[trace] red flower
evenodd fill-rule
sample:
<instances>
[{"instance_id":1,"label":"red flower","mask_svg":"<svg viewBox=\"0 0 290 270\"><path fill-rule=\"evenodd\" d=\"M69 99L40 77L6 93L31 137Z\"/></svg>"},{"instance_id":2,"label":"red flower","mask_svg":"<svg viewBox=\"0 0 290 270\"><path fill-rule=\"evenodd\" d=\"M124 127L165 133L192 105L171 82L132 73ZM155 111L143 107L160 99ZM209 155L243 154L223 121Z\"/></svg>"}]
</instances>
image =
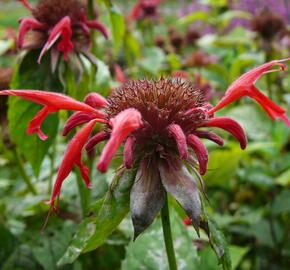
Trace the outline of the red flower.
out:
<instances>
[{"instance_id":1,"label":"red flower","mask_svg":"<svg viewBox=\"0 0 290 270\"><path fill-rule=\"evenodd\" d=\"M218 103L216 106L209 110L208 114L212 114L217 111L240 98L244 96L250 97L254 99L259 103L272 119L280 118L285 122L287 126L290 126L290 121L287 116L285 110L276 104L256 88L255 83L263 74L279 71L279 70L283 71L287 68L283 62L290 60L290 58L286 59L276 60L266 63L247 72L240 77L230 85L224 96ZM279 66L279 69L270 69L274 66Z\"/></svg>"},{"instance_id":2,"label":"red flower","mask_svg":"<svg viewBox=\"0 0 290 270\"><path fill-rule=\"evenodd\" d=\"M77 44L81 43L85 41L84 48L90 41L90 29L95 29L99 31L107 38L108 34L106 29L103 25L96 21L88 20L86 15L85 8L81 2L77 0L66 1L62 0L41 0L38 5L34 8L29 4L27 0L21 0L24 6L32 12L34 18L22 18L20 24L18 40L18 47L21 48L26 45L24 43L24 38L27 32L31 30L34 30L44 34L47 40L43 46L40 39L39 41L39 46L42 46L42 50L38 60L39 63L45 52L51 48L52 46L56 44L56 49L64 54L64 60L68 60L68 55L71 51L80 49L82 48L76 48Z\"/></svg>"},{"instance_id":3,"label":"red flower","mask_svg":"<svg viewBox=\"0 0 290 270\"><path fill-rule=\"evenodd\" d=\"M147 17L154 18L157 16L157 9L161 1L162 0L138 0L137 2L132 9L129 19L134 20L139 20Z\"/></svg>"}]
</instances>

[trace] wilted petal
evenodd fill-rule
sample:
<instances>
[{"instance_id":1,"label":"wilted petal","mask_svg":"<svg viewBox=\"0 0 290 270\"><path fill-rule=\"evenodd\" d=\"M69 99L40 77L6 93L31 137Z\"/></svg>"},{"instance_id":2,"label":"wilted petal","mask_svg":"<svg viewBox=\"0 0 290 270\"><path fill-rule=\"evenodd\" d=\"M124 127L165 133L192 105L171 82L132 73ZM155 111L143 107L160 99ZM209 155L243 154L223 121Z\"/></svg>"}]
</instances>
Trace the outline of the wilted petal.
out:
<instances>
[{"instance_id":1,"label":"wilted petal","mask_svg":"<svg viewBox=\"0 0 290 270\"><path fill-rule=\"evenodd\" d=\"M72 36L71 21L69 16L65 16L57 23L51 31L49 35L48 39L43 48L38 59L39 64L43 56L55 43L60 37L62 39L58 42L57 49L62 52L63 52L64 56L64 60L67 60L68 56L68 54L73 48L74 47L72 42L71 39Z\"/></svg>"},{"instance_id":2,"label":"wilted petal","mask_svg":"<svg viewBox=\"0 0 290 270\"><path fill-rule=\"evenodd\" d=\"M101 131L89 139L88 143L86 144L86 148L85 146L87 152L89 152L99 143L105 140L109 139L109 133L104 131Z\"/></svg>"},{"instance_id":3,"label":"wilted petal","mask_svg":"<svg viewBox=\"0 0 290 270\"><path fill-rule=\"evenodd\" d=\"M57 174L57 178L55 182L50 200L48 203L54 208L54 202L56 197L59 196L62 184L72 170L75 165L79 166L81 170L81 173L87 186L90 186L90 183L88 175L88 170L81 162L81 153L84 146L87 141L92 130L97 120L92 120L81 129L77 132L68 145L65 152L64 157L60 166Z\"/></svg>"},{"instance_id":4,"label":"wilted petal","mask_svg":"<svg viewBox=\"0 0 290 270\"><path fill-rule=\"evenodd\" d=\"M89 28L94 29L95 29L101 32L106 39L108 39L108 32L104 25L96 21L87 20L85 23Z\"/></svg>"},{"instance_id":5,"label":"wilted petal","mask_svg":"<svg viewBox=\"0 0 290 270\"><path fill-rule=\"evenodd\" d=\"M128 139L127 139L124 147L124 151L123 155L124 163L125 167L128 169L132 168L134 157L134 149L136 141L135 137L131 136L132 137L128 137Z\"/></svg>"},{"instance_id":6,"label":"wilted petal","mask_svg":"<svg viewBox=\"0 0 290 270\"><path fill-rule=\"evenodd\" d=\"M101 94L95 93L90 93L85 97L84 102L94 108L102 108L109 104L108 103L107 99L100 95Z\"/></svg>"},{"instance_id":7,"label":"wilted petal","mask_svg":"<svg viewBox=\"0 0 290 270\"><path fill-rule=\"evenodd\" d=\"M158 168L156 163L149 159L145 159L141 161L136 177L135 182L132 187L130 195L130 203L131 215L133 223L134 229L134 239L146 229L153 221L156 216L163 206L165 197L165 192L160 179Z\"/></svg>"},{"instance_id":8,"label":"wilted petal","mask_svg":"<svg viewBox=\"0 0 290 270\"><path fill-rule=\"evenodd\" d=\"M74 112L76 113L72 114L66 122L63 131L63 136L65 136L74 128L84 123L86 123L96 118L97 117L93 114L85 112Z\"/></svg>"},{"instance_id":9,"label":"wilted petal","mask_svg":"<svg viewBox=\"0 0 290 270\"><path fill-rule=\"evenodd\" d=\"M208 154L207 150L201 140L196 136L192 134L191 133L188 137L187 135L187 141L190 146L194 151L197 157L199 164L199 166L200 174L203 175L206 173L208 160Z\"/></svg>"},{"instance_id":10,"label":"wilted petal","mask_svg":"<svg viewBox=\"0 0 290 270\"><path fill-rule=\"evenodd\" d=\"M257 80L264 74L279 71L284 71L286 68L285 64L282 63L290 60L290 58L286 59L276 60L266 63L247 72L240 77L230 85L224 96L218 103L215 107L208 111L210 115L217 111L240 98L244 96L248 96L256 100L266 111L272 119L281 118L286 124L286 125L290 126L290 121L287 117L284 109L279 106L272 101L258 90L254 85ZM280 69L270 69L274 66L278 66Z\"/></svg>"},{"instance_id":11,"label":"wilted petal","mask_svg":"<svg viewBox=\"0 0 290 270\"><path fill-rule=\"evenodd\" d=\"M98 170L102 172L106 172L108 168L109 164L111 160L118 148L127 137L131 133L142 126L141 114L137 109L130 108L121 112L114 118L109 121L112 127L112 130L110 138L103 150L98 164Z\"/></svg>"},{"instance_id":12,"label":"wilted petal","mask_svg":"<svg viewBox=\"0 0 290 270\"><path fill-rule=\"evenodd\" d=\"M17 42L18 47L20 48L23 46L24 38L27 32L31 30L42 30L46 29L46 26L44 24L33 18L22 18L20 22L19 33L18 37Z\"/></svg>"},{"instance_id":13,"label":"wilted petal","mask_svg":"<svg viewBox=\"0 0 290 270\"><path fill-rule=\"evenodd\" d=\"M194 227L198 234L199 230L199 226L201 215L201 203L198 189L197 184L194 178L188 171L181 161L177 160L167 162L169 161L159 161L159 170L161 178L162 183L164 187L167 192L171 193L184 209L186 213L191 219Z\"/></svg>"},{"instance_id":14,"label":"wilted petal","mask_svg":"<svg viewBox=\"0 0 290 270\"><path fill-rule=\"evenodd\" d=\"M180 126L176 124L171 124L171 125L167 127L167 129L170 135L175 139L179 153L182 159L187 159L188 157L187 145L186 140L185 134L183 132Z\"/></svg>"},{"instance_id":15,"label":"wilted petal","mask_svg":"<svg viewBox=\"0 0 290 270\"><path fill-rule=\"evenodd\" d=\"M212 141L221 146L225 145L224 144L224 142L222 138L216 134L212 132L204 131L195 131L194 134L201 138L205 138Z\"/></svg>"}]
</instances>

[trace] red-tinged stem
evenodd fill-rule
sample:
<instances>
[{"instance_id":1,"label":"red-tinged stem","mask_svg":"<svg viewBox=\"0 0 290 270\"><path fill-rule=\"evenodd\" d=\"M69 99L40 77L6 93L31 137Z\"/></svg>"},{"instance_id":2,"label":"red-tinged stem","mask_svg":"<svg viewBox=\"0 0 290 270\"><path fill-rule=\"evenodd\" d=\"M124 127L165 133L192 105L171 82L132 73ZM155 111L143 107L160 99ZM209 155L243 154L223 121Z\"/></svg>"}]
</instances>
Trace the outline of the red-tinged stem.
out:
<instances>
[{"instance_id":1,"label":"red-tinged stem","mask_svg":"<svg viewBox=\"0 0 290 270\"><path fill-rule=\"evenodd\" d=\"M31 181L30 177L27 174L23 165L23 162L18 151L15 149L13 149L13 152L15 159L16 164L23 179L27 186L27 188L32 194L37 195L37 192L34 186Z\"/></svg>"},{"instance_id":2,"label":"red-tinged stem","mask_svg":"<svg viewBox=\"0 0 290 270\"><path fill-rule=\"evenodd\" d=\"M161 215L163 232L164 239L166 250L168 260L169 268L171 270L177 270L177 265L176 260L173 243L171 228L170 222L170 218L169 211L167 193L165 197L165 202L163 207L161 211Z\"/></svg>"}]
</instances>

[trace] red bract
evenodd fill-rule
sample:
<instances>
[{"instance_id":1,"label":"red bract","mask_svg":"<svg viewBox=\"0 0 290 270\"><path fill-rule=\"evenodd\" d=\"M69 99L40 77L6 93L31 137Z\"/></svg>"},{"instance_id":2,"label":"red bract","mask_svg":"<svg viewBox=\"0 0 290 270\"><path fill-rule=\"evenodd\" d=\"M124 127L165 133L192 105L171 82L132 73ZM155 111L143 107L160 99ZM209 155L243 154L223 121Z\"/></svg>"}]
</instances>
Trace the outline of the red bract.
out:
<instances>
[{"instance_id":1,"label":"red bract","mask_svg":"<svg viewBox=\"0 0 290 270\"><path fill-rule=\"evenodd\" d=\"M22 18L20 24L18 40L18 47L21 48L26 45L24 43L24 38L28 31L35 30L44 35L46 40L47 40L43 46L42 38L35 42L39 47L42 47L41 53L38 60L39 63L46 51L56 44L56 49L64 55L64 60L68 60L68 55L71 51L76 50L74 51L82 50L82 48L77 48L83 43L84 48L88 47L90 40L90 29L95 29L101 32L105 38L108 38L108 34L106 29L103 25L96 21L87 19L85 7L80 1L76 0L69 1L59 0L40 0L37 6L34 8L25 0L21 0L24 6L32 12L34 18Z\"/></svg>"},{"instance_id":2,"label":"red bract","mask_svg":"<svg viewBox=\"0 0 290 270\"><path fill-rule=\"evenodd\" d=\"M280 118L284 121L287 126L290 126L290 121L287 116L285 110L276 104L256 88L255 84L258 79L264 74L279 71L284 71L286 68L285 64L282 63L290 60L290 58L286 59L276 60L266 63L251 70L247 72L240 77L230 85L223 98L219 101L217 105L211 109L208 113L212 114L217 111L240 98L244 96L247 96L254 99L259 103L272 119ZM274 66L278 66L280 69L270 69Z\"/></svg>"},{"instance_id":3,"label":"red bract","mask_svg":"<svg viewBox=\"0 0 290 270\"><path fill-rule=\"evenodd\" d=\"M41 125L42 123L49 113L53 113L62 110L68 110L81 111L90 114L94 118L98 118L103 119L105 115L103 112L99 111L84 103L77 101L70 97L57 93L41 91L33 90L4 90L0 91L0 95L18 96L22 98L36 103L44 106L35 116L31 121L27 129L27 133L30 134L37 133L41 140L46 140L47 136L41 131Z\"/></svg>"},{"instance_id":4,"label":"red bract","mask_svg":"<svg viewBox=\"0 0 290 270\"><path fill-rule=\"evenodd\" d=\"M87 167L82 163L81 156L82 150L89 137L90 134L97 120L92 120L81 129L77 132L68 145L61 164L58 171L56 180L53 189L51 197L48 203L55 209L54 201L55 203L55 198L59 196L62 184L72 170L75 165L79 167L83 179L87 187L91 189L91 185L89 177L89 171Z\"/></svg>"}]
</instances>

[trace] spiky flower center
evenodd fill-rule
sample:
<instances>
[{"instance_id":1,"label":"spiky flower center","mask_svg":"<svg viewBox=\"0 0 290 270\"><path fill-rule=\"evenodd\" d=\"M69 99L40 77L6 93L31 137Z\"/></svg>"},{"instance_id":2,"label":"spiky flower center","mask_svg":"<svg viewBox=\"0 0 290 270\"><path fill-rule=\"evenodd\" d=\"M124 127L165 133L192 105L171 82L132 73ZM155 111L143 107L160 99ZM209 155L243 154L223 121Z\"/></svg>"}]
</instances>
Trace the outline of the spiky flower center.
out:
<instances>
[{"instance_id":1,"label":"spiky flower center","mask_svg":"<svg viewBox=\"0 0 290 270\"><path fill-rule=\"evenodd\" d=\"M140 129L134 134L137 139L142 140L147 143L167 142L168 136L167 127L172 123L177 124L183 129L184 134L189 134L193 131L205 121L207 117L205 110L206 106L204 94L190 82L183 82L178 79L162 79L154 81L148 80L139 80L131 81L116 89L110 96L108 100L109 104L106 109L108 120L114 117L123 110L130 108L136 108L141 114L144 127Z\"/></svg>"},{"instance_id":2,"label":"spiky flower center","mask_svg":"<svg viewBox=\"0 0 290 270\"><path fill-rule=\"evenodd\" d=\"M48 25L49 26L53 26L59 22L64 16L69 16L73 24L77 22L81 21L85 13L85 7L80 1L76 0L41 0L33 11L34 17L39 21Z\"/></svg>"}]
</instances>

